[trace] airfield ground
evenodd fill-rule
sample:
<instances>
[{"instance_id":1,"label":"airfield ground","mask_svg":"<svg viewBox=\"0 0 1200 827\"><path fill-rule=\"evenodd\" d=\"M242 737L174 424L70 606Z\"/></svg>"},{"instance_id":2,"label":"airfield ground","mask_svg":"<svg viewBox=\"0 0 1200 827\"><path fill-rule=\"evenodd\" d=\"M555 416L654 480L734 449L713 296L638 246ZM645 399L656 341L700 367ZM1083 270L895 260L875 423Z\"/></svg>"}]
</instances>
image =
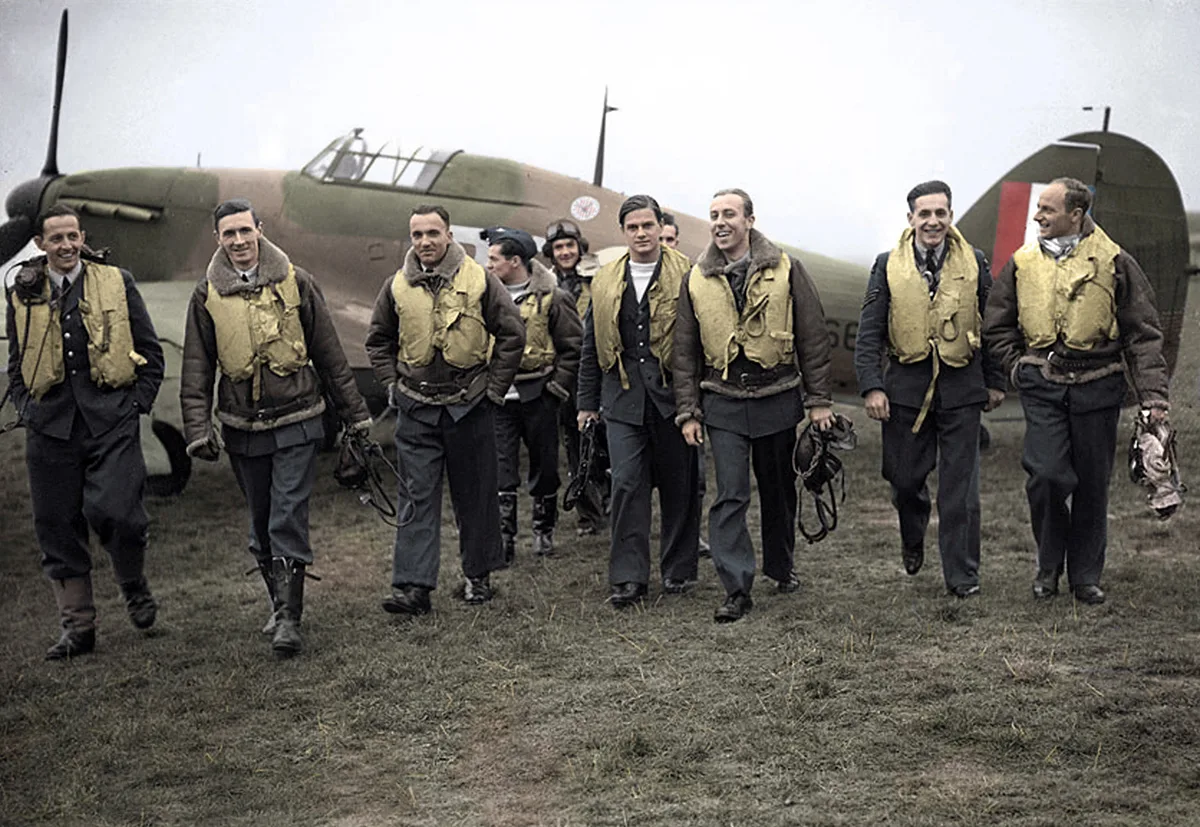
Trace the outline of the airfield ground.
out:
<instances>
[{"instance_id":1,"label":"airfield ground","mask_svg":"<svg viewBox=\"0 0 1200 827\"><path fill-rule=\"evenodd\" d=\"M0 824L9 825L811 825L1176 825L1200 823L1200 510L1193 502L1167 524L1154 520L1123 468L1127 415L1113 481L1106 605L1086 608L1064 596L1039 604L1029 596L1034 559L1020 464L1021 423L997 424L983 464L983 596L963 603L944 594L931 530L926 569L911 579L901 569L895 520L879 472L879 435L859 409L847 409L860 427L860 448L847 456L849 495L843 523L828 541L798 550L801 592L779 596L762 580L749 618L725 627L710 620L722 594L708 560L693 593L668 598L655 583L646 610L617 614L606 603L606 539L574 537L574 517L563 518L558 559L533 561L525 541L516 568L497 576L498 598L481 609L453 598L458 572L454 534L444 526L442 578L433 616L406 623L379 610L389 582L391 531L332 480L332 457L323 457L311 516L320 582L308 584L303 656L279 663L258 631L268 608L258 576L248 577L243 506L227 464L200 467L181 500L153 500L149 577L162 606L157 627L145 636L127 623L105 554L97 553L98 652L68 664L41 661L58 623L33 540L20 431L0 439ZM1200 420L1196 407L1200 344L1200 292L1194 284L1172 399L1184 471L1200 492Z\"/></svg>"}]
</instances>

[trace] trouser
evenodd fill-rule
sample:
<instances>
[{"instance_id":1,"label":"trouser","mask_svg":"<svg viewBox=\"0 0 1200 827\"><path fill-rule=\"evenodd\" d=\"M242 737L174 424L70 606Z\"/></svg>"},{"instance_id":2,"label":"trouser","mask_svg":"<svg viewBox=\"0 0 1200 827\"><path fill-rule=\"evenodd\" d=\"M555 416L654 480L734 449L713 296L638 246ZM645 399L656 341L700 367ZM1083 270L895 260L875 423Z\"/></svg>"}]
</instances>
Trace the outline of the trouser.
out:
<instances>
[{"instance_id":1,"label":"trouser","mask_svg":"<svg viewBox=\"0 0 1200 827\"><path fill-rule=\"evenodd\" d=\"M608 486L606 471L600 457L594 457L594 462L590 474L591 479L586 483L575 507L580 528L602 529L606 522L603 506L604 496ZM581 435L579 431L575 404L560 404L558 415L563 444L566 451L569 473L573 479L579 465ZM601 422L596 424L599 429L597 440L605 440L604 424Z\"/></svg>"},{"instance_id":2,"label":"trouser","mask_svg":"<svg viewBox=\"0 0 1200 827\"><path fill-rule=\"evenodd\" d=\"M918 434L911 433L919 411L907 406L891 405L889 420L882 422L883 476L892 485L892 501L898 513L902 545L907 549L923 545L931 511L931 502L926 479L936 464L938 471L937 503L939 516L938 543L945 585L950 589L978 584L980 556L979 442L981 407L972 405L943 410L930 410Z\"/></svg>"},{"instance_id":3,"label":"trouser","mask_svg":"<svg viewBox=\"0 0 1200 827\"><path fill-rule=\"evenodd\" d=\"M259 563L268 563L274 557L285 558L312 565L313 555L309 540L309 501L314 483L319 443L314 441L276 450L268 454L253 456L229 453L230 463L247 504L249 515L249 551Z\"/></svg>"},{"instance_id":4,"label":"trouser","mask_svg":"<svg viewBox=\"0 0 1200 827\"><path fill-rule=\"evenodd\" d=\"M679 581L693 580L697 577L700 504L697 485L698 468L697 451L687 445L672 418L662 417L648 400L643 425L634 425L613 421L607 423L608 444L612 469L612 524L609 579L612 584L629 583L648 584L650 572L650 533L652 480L658 486L661 524L660 545L660 570L663 578Z\"/></svg>"},{"instance_id":5,"label":"trouser","mask_svg":"<svg viewBox=\"0 0 1200 827\"><path fill-rule=\"evenodd\" d=\"M714 566L728 594L741 593L750 594L754 580L756 559L750 536L746 517L751 497L750 471L752 466L757 481L761 510L761 534L764 575L785 582L793 571L797 506L796 475L791 463L796 436L794 426L767 436L755 438L710 426L707 430L714 464L717 493L709 513L709 539Z\"/></svg>"},{"instance_id":6,"label":"trouser","mask_svg":"<svg viewBox=\"0 0 1200 827\"><path fill-rule=\"evenodd\" d=\"M505 565L500 535L495 424L495 405L483 398L457 423L444 409L437 425L428 425L399 410L397 414L395 442L401 472L407 477L413 519L397 528L393 562L393 586L415 585L433 589L437 587L440 559L440 540L443 472L447 478L459 530L460 559L465 577L480 578ZM402 510L408 505L403 499L397 506Z\"/></svg>"},{"instance_id":7,"label":"trouser","mask_svg":"<svg viewBox=\"0 0 1200 827\"><path fill-rule=\"evenodd\" d=\"M148 517L143 503L146 469L140 445L140 418L134 413L104 434L91 437L81 416L77 412L70 439L61 440L26 429L26 460L30 485L35 532L41 551L41 567L48 578L56 580L86 576L93 566L88 549L88 529L93 530L112 561L115 579L121 584L141 580L148 539Z\"/></svg>"},{"instance_id":8,"label":"trouser","mask_svg":"<svg viewBox=\"0 0 1200 827\"><path fill-rule=\"evenodd\" d=\"M1026 486L1032 526L1038 549L1038 569L1059 570L1065 565L1070 586L1099 585L1106 555L1108 487L1115 457L1120 395L1124 387L1123 376L1101 379L1089 384L1107 383L1114 386L1113 405L1092 408L1098 396L1091 388L1050 383L1042 378L1035 367L1021 366L1019 391L1026 422L1022 463L1028 475Z\"/></svg>"},{"instance_id":9,"label":"trouser","mask_svg":"<svg viewBox=\"0 0 1200 827\"><path fill-rule=\"evenodd\" d=\"M540 398L527 402L510 401L496 410L495 425L498 466L498 491L503 492L516 492L520 484L519 454L520 442L525 442L529 455L529 494L535 498L555 495L559 487L557 416L558 406L551 396L543 394Z\"/></svg>"}]
</instances>

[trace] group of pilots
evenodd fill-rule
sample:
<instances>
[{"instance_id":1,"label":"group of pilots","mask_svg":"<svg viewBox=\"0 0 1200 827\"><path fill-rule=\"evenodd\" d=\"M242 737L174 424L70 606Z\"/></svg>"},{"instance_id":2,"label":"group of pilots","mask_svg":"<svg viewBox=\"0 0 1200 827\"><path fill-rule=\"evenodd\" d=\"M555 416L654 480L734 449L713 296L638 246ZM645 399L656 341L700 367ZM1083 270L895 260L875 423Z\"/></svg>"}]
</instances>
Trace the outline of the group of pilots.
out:
<instances>
[{"instance_id":1,"label":"group of pilots","mask_svg":"<svg viewBox=\"0 0 1200 827\"><path fill-rule=\"evenodd\" d=\"M628 247L617 259L589 268L587 239L569 218L551 223L541 250L527 231L503 226L485 230L486 268L453 239L448 210L433 203L412 210L404 265L382 285L373 309L365 351L395 413L395 444L407 515L396 530L387 612L409 616L430 613L441 560L442 480L448 480L468 605L492 600L491 573L513 564L517 554L521 443L527 447L533 553L553 555L558 511L560 429L573 475L598 432L607 446L608 472L578 481L579 532L610 531L609 602L620 609L647 599L651 584L651 492L660 491L659 577L665 595L683 594L695 584L703 544L726 594L713 619L735 622L751 610L757 559L747 522L753 468L760 498L762 571L783 594L800 587L793 563L797 517L796 434L806 422L819 432L833 427L830 344L818 290L803 264L756 229L752 198L742 189L723 189L710 201L710 242L695 263L677 250L678 229L652 196L627 197L616 216ZM1074 600L1101 604L1109 487L1126 376L1149 422L1166 420L1168 378L1152 291L1142 269L1090 218L1091 192L1081 181L1061 177L1040 193L1035 216L1040 238L1018 250L994 280L985 256L954 228L951 189L941 181L922 182L907 195L908 226L871 269L857 334L855 366L868 417L882 422L883 468L899 518L901 561L909 576L921 571L932 504L926 480L938 468L938 547L946 589L963 600L980 592L979 418L1017 388L1026 419L1023 465L1037 556L1034 598L1053 598L1064 570ZM47 659L75 658L96 646L88 528L108 551L132 623L143 630L154 624L158 607L143 573L148 523L142 500L146 471L139 444L139 414L150 410L163 377L163 353L132 275L91 256L76 212L56 204L38 218L35 241L43 255L24 263L7 289L10 391L25 431L34 528L60 614L61 632ZM249 545L272 605L265 632L278 657L300 652L304 585L312 562L307 510L329 407L352 436L372 426L317 280L268 239L250 201L234 198L213 211L216 250L187 307L180 398L188 455L205 461L226 452L249 511ZM706 443L717 488L708 515L708 543L700 537Z\"/></svg>"}]
</instances>

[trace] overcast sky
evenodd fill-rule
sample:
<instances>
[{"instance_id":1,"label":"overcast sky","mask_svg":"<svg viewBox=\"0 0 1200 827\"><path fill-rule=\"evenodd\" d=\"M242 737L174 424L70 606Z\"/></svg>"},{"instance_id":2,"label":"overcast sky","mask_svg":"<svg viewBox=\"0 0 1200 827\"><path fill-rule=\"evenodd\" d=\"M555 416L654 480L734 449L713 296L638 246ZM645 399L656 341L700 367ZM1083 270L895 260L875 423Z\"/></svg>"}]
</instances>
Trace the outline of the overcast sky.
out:
<instances>
[{"instance_id":1,"label":"overcast sky","mask_svg":"<svg viewBox=\"0 0 1200 827\"><path fill-rule=\"evenodd\" d=\"M59 153L62 172L137 165L180 166L233 167L298 168L335 137L359 125L376 137L514 159L585 179L591 176L604 86L618 111L609 120L606 185L628 193L644 191L685 212L704 214L714 189L741 185L753 195L762 230L808 249L863 262L892 243L904 220L904 194L914 182L937 176L952 184L959 213L1020 159L1066 134L1101 127L1101 113L1080 111L1084 105L1113 106L1111 128L1150 144L1174 171L1188 208L1200 209L1200 82L1200 4L1182 0L1044 0L887 2L623 2L379 2L94 0L73 4ZM38 173L44 160L51 107L59 2L0 0L0 194Z\"/></svg>"}]
</instances>

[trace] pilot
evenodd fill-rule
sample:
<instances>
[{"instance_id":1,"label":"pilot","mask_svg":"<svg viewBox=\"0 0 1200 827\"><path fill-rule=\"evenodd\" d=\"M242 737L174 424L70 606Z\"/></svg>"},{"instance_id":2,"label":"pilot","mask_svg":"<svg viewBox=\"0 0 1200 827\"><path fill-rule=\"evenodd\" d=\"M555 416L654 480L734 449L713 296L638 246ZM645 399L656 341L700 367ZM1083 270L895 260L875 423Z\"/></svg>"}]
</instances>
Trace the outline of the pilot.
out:
<instances>
[{"instance_id":1,"label":"pilot","mask_svg":"<svg viewBox=\"0 0 1200 827\"><path fill-rule=\"evenodd\" d=\"M192 295L187 310L180 395L188 454L202 460L217 461L221 446L212 421L214 382L220 375L216 390L216 416L222 426L223 443L249 511L249 550L266 585L273 611L263 633L272 635L272 649L278 657L291 657L303 648L300 633L306 568L314 562L309 539L309 502L315 475L317 450L326 436L324 417L328 397L339 419L354 431L366 431L372 423L365 403L358 391L321 290L312 275L292 263L286 253L266 239L251 202L240 198L223 202L214 210L214 232L219 246Z\"/></svg>"},{"instance_id":2,"label":"pilot","mask_svg":"<svg viewBox=\"0 0 1200 827\"><path fill-rule=\"evenodd\" d=\"M7 292L8 379L12 398L26 432L26 455L35 532L41 551L41 567L50 581L60 614L61 638L45 654L52 661L92 652L95 644L95 610L88 543L89 525L107 551L131 620L139 630L154 625L157 608L143 572L148 539L148 518L143 503L146 469L140 445L139 414L149 412L164 376L164 357L146 307L130 273L103 263L89 254L77 212L58 203L38 217L34 243L45 255L24 262Z\"/></svg>"},{"instance_id":3,"label":"pilot","mask_svg":"<svg viewBox=\"0 0 1200 827\"><path fill-rule=\"evenodd\" d=\"M824 314L816 288L800 261L783 252L753 227L755 219L751 197L742 189L723 189L714 195L709 214L712 240L683 281L678 304L673 367L677 404L676 420L688 445L701 446L706 425L714 459L717 494L709 515L711 555L727 596L713 618L720 623L737 621L750 609L756 561L746 519L751 496L750 471L752 464L760 495L764 571L784 594L800 586L793 570L797 503L796 476L792 461L798 426L807 415L818 429L832 425L830 349Z\"/></svg>"},{"instance_id":4,"label":"pilot","mask_svg":"<svg viewBox=\"0 0 1200 827\"><path fill-rule=\"evenodd\" d=\"M679 250L679 231L674 214L664 211L662 221L662 232L660 238L662 244L675 250Z\"/></svg>"},{"instance_id":5,"label":"pilot","mask_svg":"<svg viewBox=\"0 0 1200 827\"><path fill-rule=\"evenodd\" d=\"M560 405L570 399L578 368L582 331L573 296L558 286L554 274L536 259L537 245L527 232L495 226L482 234L490 244L487 271L501 280L519 309L525 328L525 346L518 372L495 418L498 465L500 527L506 562L514 560L517 529L517 490L520 483L519 446L523 440L529 454L529 492L533 499L532 518L534 554L545 557L554 553L554 530L557 518L558 466L558 412Z\"/></svg>"},{"instance_id":6,"label":"pilot","mask_svg":"<svg viewBox=\"0 0 1200 827\"><path fill-rule=\"evenodd\" d=\"M1162 350L1162 334L1150 284L1138 263L1100 228L1089 214L1093 194L1082 181L1059 177L1041 192L1034 216L1040 239L1020 248L997 277L988 302L983 325L984 341L993 359L1002 364L1020 396L1026 422L1023 460L1033 533L1039 549L1033 596L1041 600L1056 595L1064 565L1074 599L1087 604L1101 604L1106 596L1100 585L1106 549L1108 487L1114 460L1120 405L1127 391L1126 376L1150 424L1165 423L1168 410L1168 373Z\"/></svg>"},{"instance_id":7,"label":"pilot","mask_svg":"<svg viewBox=\"0 0 1200 827\"><path fill-rule=\"evenodd\" d=\"M883 476L892 486L892 501L898 513L904 569L915 576L924 563L924 538L932 510L926 480L936 463L938 471L938 545L946 589L960 599L979 594L980 528L979 459L980 415L1002 403L1006 386L1001 367L980 350L980 324L992 280L985 253L972 247L952 224L951 189L942 181L928 181L913 188L908 195L908 225L891 251L878 255L870 274L856 337L855 362L858 383L868 416L882 423Z\"/></svg>"},{"instance_id":8,"label":"pilot","mask_svg":"<svg viewBox=\"0 0 1200 827\"><path fill-rule=\"evenodd\" d=\"M385 281L375 304L366 341L367 353L378 381L389 389L390 404L398 409L394 443L403 473L407 476L413 519L398 526L394 547L392 593L382 604L386 612L418 616L431 610L430 592L437 586L441 552L440 541L443 472L448 480L459 532L459 548L465 582L463 597L468 604L481 604L493 598L489 574L505 565L500 536L495 418L521 366L525 344L524 324L505 286L472 259L452 237L449 214L442 206L422 205L414 209L409 221L411 245L400 270Z\"/></svg>"},{"instance_id":9,"label":"pilot","mask_svg":"<svg viewBox=\"0 0 1200 827\"><path fill-rule=\"evenodd\" d=\"M552 265L558 280L558 286L568 291L574 299L578 317L582 319L586 314L590 301L591 270L584 264L584 257L588 254L589 244L577 224L569 219L560 219L548 225L542 253ZM609 498L608 467L600 462L596 462L576 506L579 536L597 534L607 523L605 504ZM579 466L580 444L574 388L571 399L559 408L559 423L570 472L573 477ZM602 427L597 439L604 439ZM603 459L605 455L597 454L595 459Z\"/></svg>"},{"instance_id":10,"label":"pilot","mask_svg":"<svg viewBox=\"0 0 1200 827\"><path fill-rule=\"evenodd\" d=\"M687 445L674 422L675 400L670 368L677 298L689 264L685 256L660 244L662 210L648 194L628 197L619 208L619 221L629 246L626 253L598 270L592 282L592 302L585 319L578 395L578 427L604 414L612 472L612 520L610 566L611 602L615 608L628 607L646 598L650 573L651 486L658 485L661 514L660 567L665 593L680 594L696 579L699 515L697 451Z\"/></svg>"}]
</instances>

